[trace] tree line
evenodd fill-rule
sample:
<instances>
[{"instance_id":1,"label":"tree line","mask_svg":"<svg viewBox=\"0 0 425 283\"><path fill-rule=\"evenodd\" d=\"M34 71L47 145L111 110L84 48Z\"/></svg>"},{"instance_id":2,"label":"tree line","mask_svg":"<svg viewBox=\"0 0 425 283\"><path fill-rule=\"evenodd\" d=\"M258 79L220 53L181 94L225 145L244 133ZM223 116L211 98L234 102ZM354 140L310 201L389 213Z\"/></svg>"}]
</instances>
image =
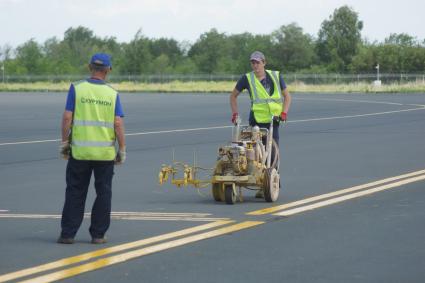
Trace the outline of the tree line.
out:
<instances>
[{"instance_id":1,"label":"tree line","mask_svg":"<svg viewBox=\"0 0 425 283\"><path fill-rule=\"evenodd\" d=\"M425 40L421 41L408 34L391 34L382 42L370 42L362 37L363 22L359 18L358 13L348 6L342 6L334 11L322 24L317 36L305 33L302 28L295 23L283 25L269 34L255 35L250 33L226 34L213 29L200 35L195 43L179 42L171 38L148 38L139 30L130 42L119 43L114 37L99 38L87 27L72 27L65 31L63 41L53 37L41 44L31 39L15 48L5 45L0 48L0 58L8 75L60 75L83 74L87 73L87 64L91 55L96 52L105 52L112 55L114 74L124 75L151 74L242 74L249 70L249 55L255 50L261 50L266 56L268 68L282 71L286 73L368 73L375 72L375 66L379 63L381 72L392 73L423 73L425 69Z\"/></svg>"}]
</instances>

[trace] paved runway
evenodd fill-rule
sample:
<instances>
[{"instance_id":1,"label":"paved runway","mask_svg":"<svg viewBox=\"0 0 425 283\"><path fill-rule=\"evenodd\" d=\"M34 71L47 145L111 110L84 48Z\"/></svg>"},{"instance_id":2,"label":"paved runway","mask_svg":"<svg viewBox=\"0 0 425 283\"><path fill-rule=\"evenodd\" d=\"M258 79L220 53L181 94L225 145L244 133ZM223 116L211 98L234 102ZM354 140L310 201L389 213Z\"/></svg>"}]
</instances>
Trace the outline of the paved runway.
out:
<instances>
[{"instance_id":1,"label":"paved runway","mask_svg":"<svg viewBox=\"0 0 425 283\"><path fill-rule=\"evenodd\" d=\"M294 94L288 122L280 130L282 192L277 203L268 203L254 198L254 192L244 191L246 202L229 205L213 202L209 189L176 188L169 185L157 186L157 175L161 164L171 162L173 148L177 160L192 162L194 149L199 165L213 167L218 146L229 141L231 136L228 94L121 94L125 116L128 150L127 164L116 168L113 186L113 220L107 235L109 242L103 246L91 245L88 231L89 219L85 219L73 245L60 245L55 243L60 230L60 214L64 199L66 162L58 158L60 122L65 100L65 93L0 93L0 282L51 282L59 280L66 282L366 282L422 282L425 277L425 190L425 94ZM239 100L239 109L246 123L250 101L245 93ZM85 210L90 212L95 193L91 187Z\"/></svg>"}]
</instances>

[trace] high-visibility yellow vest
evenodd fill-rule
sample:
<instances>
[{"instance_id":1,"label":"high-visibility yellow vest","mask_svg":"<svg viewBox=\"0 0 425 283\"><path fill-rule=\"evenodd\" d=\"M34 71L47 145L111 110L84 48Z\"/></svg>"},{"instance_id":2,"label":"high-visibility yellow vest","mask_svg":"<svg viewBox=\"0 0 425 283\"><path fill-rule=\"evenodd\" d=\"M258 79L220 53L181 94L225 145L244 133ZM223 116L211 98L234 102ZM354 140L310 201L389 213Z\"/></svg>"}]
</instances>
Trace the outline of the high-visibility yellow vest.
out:
<instances>
[{"instance_id":1,"label":"high-visibility yellow vest","mask_svg":"<svg viewBox=\"0 0 425 283\"><path fill-rule=\"evenodd\" d=\"M283 108L282 97L279 79L279 71L274 71L266 70L272 79L274 87L274 91L272 95L269 95L264 87L255 75L254 72L251 72L246 74L250 87L250 95L252 106L251 108L253 112L255 119L258 123L270 123L272 116L279 116L281 113Z\"/></svg>"},{"instance_id":2,"label":"high-visibility yellow vest","mask_svg":"<svg viewBox=\"0 0 425 283\"><path fill-rule=\"evenodd\" d=\"M102 161L114 160L116 156L115 143L116 138L114 129L115 107L117 95L117 91L105 84L96 84L85 81L74 83L75 91L75 109L73 115L73 122L71 134L71 146L73 159L82 160L104 160Z\"/></svg>"}]
</instances>

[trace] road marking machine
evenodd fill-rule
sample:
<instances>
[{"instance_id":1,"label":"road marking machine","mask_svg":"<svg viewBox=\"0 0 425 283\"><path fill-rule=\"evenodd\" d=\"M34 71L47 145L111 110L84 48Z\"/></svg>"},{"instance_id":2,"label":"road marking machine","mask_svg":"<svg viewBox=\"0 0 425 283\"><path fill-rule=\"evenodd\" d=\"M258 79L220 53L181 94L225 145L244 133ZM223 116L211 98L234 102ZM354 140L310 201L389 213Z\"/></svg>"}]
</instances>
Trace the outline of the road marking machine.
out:
<instances>
[{"instance_id":1,"label":"road marking machine","mask_svg":"<svg viewBox=\"0 0 425 283\"><path fill-rule=\"evenodd\" d=\"M217 160L214 168L208 169L175 161L170 165L163 165L159 173L159 182L161 185L167 181L171 174L171 184L176 185L178 187L191 185L197 188L205 187L211 184L212 196L216 202L224 201L228 204L233 204L238 200L243 202L242 192L242 188L244 188L257 191L257 195L264 198L266 202L273 202L278 199L280 188L279 161L279 149L273 138L273 123L278 118L274 116L268 129L255 126L241 126L239 118L232 130L232 143L218 147L218 153ZM212 170L211 178L205 180L197 179L197 174L199 170ZM179 179L177 175L183 175Z\"/></svg>"}]
</instances>

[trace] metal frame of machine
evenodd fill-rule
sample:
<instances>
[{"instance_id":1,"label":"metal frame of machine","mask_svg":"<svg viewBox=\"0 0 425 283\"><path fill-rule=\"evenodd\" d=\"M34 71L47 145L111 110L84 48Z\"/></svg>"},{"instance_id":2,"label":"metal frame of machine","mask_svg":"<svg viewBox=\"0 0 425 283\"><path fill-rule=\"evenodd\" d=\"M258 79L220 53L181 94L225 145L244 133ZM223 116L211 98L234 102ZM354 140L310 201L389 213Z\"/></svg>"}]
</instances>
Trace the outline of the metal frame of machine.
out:
<instances>
[{"instance_id":1,"label":"metal frame of machine","mask_svg":"<svg viewBox=\"0 0 425 283\"><path fill-rule=\"evenodd\" d=\"M214 200L219 202L223 201L229 204L233 204L238 200L243 202L242 192L242 188L262 191L264 198L267 202L275 202L279 196L280 186L279 163L279 149L273 138L273 119L270 124L269 129L247 126L241 127L239 119L233 128L232 141L230 144L219 147L217 160L212 174L211 179L205 180L197 179L197 174L199 170L205 170L205 168L195 166L191 166L180 162L173 161L172 165L163 165L159 173L159 182L161 185L168 180L171 174L171 183L178 187L191 185L197 188L204 187L210 184ZM181 179L176 177L179 173L183 175ZM262 143L265 138L266 144Z\"/></svg>"}]
</instances>

